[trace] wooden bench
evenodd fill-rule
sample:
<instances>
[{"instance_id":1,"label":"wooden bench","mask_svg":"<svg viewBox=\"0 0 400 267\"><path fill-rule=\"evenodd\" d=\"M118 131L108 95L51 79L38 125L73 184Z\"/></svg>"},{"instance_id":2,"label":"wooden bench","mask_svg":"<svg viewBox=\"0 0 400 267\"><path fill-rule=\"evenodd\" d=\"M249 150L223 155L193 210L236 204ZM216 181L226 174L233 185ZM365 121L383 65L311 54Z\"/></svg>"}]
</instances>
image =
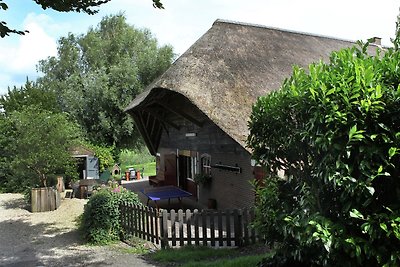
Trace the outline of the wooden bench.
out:
<instances>
[{"instance_id":1,"label":"wooden bench","mask_svg":"<svg viewBox=\"0 0 400 267\"><path fill-rule=\"evenodd\" d=\"M164 179L160 179L160 177L156 176L149 176L149 184L156 187L161 186L165 185L164 184Z\"/></svg>"}]
</instances>

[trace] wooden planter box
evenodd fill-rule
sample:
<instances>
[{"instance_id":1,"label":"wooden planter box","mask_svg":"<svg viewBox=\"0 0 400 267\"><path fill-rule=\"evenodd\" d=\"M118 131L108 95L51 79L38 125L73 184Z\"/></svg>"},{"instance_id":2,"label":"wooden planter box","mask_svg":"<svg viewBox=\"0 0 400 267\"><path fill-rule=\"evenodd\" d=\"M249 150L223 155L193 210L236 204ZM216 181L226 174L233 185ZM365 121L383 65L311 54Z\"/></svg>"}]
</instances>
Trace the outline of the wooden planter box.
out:
<instances>
[{"instance_id":1,"label":"wooden planter box","mask_svg":"<svg viewBox=\"0 0 400 267\"><path fill-rule=\"evenodd\" d=\"M56 190L52 188L46 187L42 188L33 188L31 192L31 211L34 212L38 212L53 211L59 207L60 205L60 193Z\"/></svg>"}]
</instances>

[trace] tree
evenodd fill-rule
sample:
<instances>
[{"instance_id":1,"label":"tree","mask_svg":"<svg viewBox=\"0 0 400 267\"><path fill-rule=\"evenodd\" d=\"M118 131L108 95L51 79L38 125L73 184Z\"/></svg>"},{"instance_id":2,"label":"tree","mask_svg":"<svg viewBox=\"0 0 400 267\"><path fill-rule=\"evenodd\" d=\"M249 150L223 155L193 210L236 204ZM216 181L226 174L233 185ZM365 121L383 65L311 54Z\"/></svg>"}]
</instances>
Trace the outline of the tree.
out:
<instances>
[{"instance_id":1,"label":"tree","mask_svg":"<svg viewBox=\"0 0 400 267\"><path fill-rule=\"evenodd\" d=\"M20 87L8 88L8 93L0 97L0 183L0 187L10 192L19 191L23 191L24 188L32 185L32 181L31 177L26 175L26 172L22 171L17 175L12 167L13 161L16 157L17 148L19 144L20 135L16 129L15 124L11 118L13 113L20 112L26 113L25 112L32 109L37 110L45 110L51 112L59 112L59 110L54 93L42 88L35 83L27 80L26 84ZM36 129L40 129L40 125L38 125ZM21 128L21 132L25 129Z\"/></svg>"},{"instance_id":2,"label":"tree","mask_svg":"<svg viewBox=\"0 0 400 267\"><path fill-rule=\"evenodd\" d=\"M397 17L396 26L395 37L392 41L394 45L394 49L397 50L399 50L400 48L400 13Z\"/></svg>"},{"instance_id":3,"label":"tree","mask_svg":"<svg viewBox=\"0 0 400 267\"><path fill-rule=\"evenodd\" d=\"M65 1L59 0L33 0L44 9L49 8L61 12L83 12L91 15L96 13L99 11L94 8L111 1L112 0L69 0ZM24 31L12 29L8 27L6 22L0 20L0 35L2 38L9 35L10 33L21 34L23 35L29 31ZM162 9L163 6L160 0L153 0L153 7ZM7 10L9 6L3 1L5 0L0 0L0 9Z\"/></svg>"},{"instance_id":4,"label":"tree","mask_svg":"<svg viewBox=\"0 0 400 267\"><path fill-rule=\"evenodd\" d=\"M70 151L79 138L79 130L76 125L70 122L65 114L61 113L54 113L50 111L42 110L34 106L28 106L24 110L12 112L8 117L10 123L12 128L7 132L13 137L13 142L7 149L8 154L12 156L11 165L12 175L8 178L14 180L14 182L19 181L22 179L29 181L29 186L48 186L48 180L51 175L64 174L71 176L76 176L76 163L71 156ZM6 136L2 128L0 136Z\"/></svg>"},{"instance_id":5,"label":"tree","mask_svg":"<svg viewBox=\"0 0 400 267\"><path fill-rule=\"evenodd\" d=\"M103 146L134 147L141 140L132 120L123 110L144 88L170 66L173 56L172 48L168 46L158 47L157 41L148 30L137 30L126 23L126 19L122 14L103 18L96 28L91 28L86 34L78 36L71 34L60 39L58 43L58 57L52 57L39 63L39 70L45 74L39 81L42 86L55 92L58 97L58 102L62 111L69 113L73 119L77 121L85 131L90 142Z\"/></svg>"},{"instance_id":6,"label":"tree","mask_svg":"<svg viewBox=\"0 0 400 267\"><path fill-rule=\"evenodd\" d=\"M60 110L57 103L57 99L55 93L51 91L47 90L36 83L31 81L27 80L24 86L19 87L18 89L15 85L12 89L8 87L8 93L4 95L0 96L0 107L4 113L9 114L15 111L21 111L29 106L35 106L40 109L45 110L56 112Z\"/></svg>"},{"instance_id":7,"label":"tree","mask_svg":"<svg viewBox=\"0 0 400 267\"><path fill-rule=\"evenodd\" d=\"M400 172L400 50L389 49L375 56L367 55L365 45L358 49L354 48L332 53L328 65L322 62L310 65L308 71L294 67L293 76L285 81L280 91L275 92L259 99L253 109L250 125L249 146L254 152L253 157L264 165L269 174L265 182L267 186L258 189L257 218L256 224L274 249L275 255L264 262L264 266L398 266L400 262ZM284 179L279 177L278 170L286 172Z\"/></svg>"},{"instance_id":8,"label":"tree","mask_svg":"<svg viewBox=\"0 0 400 267\"><path fill-rule=\"evenodd\" d=\"M14 191L13 184L9 185L9 179L12 175L12 170L10 169L11 161L13 157L13 154L9 152L16 150L12 148L14 143L14 136L13 129L10 122L6 117L4 113L0 113L0 191Z\"/></svg>"}]
</instances>

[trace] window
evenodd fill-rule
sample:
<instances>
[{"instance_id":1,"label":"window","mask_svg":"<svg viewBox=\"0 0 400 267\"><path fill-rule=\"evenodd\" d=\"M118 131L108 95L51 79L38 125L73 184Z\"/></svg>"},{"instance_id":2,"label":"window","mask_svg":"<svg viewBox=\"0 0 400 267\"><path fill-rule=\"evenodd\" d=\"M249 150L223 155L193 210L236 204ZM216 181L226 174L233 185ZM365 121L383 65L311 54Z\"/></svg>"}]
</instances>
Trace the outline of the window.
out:
<instances>
[{"instance_id":1,"label":"window","mask_svg":"<svg viewBox=\"0 0 400 267\"><path fill-rule=\"evenodd\" d=\"M202 175L207 175L211 176L211 156L207 154L203 154L202 156L201 154L200 166L200 170Z\"/></svg>"},{"instance_id":2,"label":"window","mask_svg":"<svg viewBox=\"0 0 400 267\"><path fill-rule=\"evenodd\" d=\"M197 170L196 161L196 157L182 156L180 154L179 159L179 176L183 178L188 178L193 179L195 174Z\"/></svg>"}]
</instances>

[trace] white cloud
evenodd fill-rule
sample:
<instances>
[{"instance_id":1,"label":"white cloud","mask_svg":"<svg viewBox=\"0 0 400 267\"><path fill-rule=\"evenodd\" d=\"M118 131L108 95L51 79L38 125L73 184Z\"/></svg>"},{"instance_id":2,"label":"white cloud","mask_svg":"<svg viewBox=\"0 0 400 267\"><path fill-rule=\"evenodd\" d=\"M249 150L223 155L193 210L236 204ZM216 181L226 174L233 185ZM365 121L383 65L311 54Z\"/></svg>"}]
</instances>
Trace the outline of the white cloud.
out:
<instances>
[{"instance_id":1,"label":"white cloud","mask_svg":"<svg viewBox=\"0 0 400 267\"><path fill-rule=\"evenodd\" d=\"M24 28L28 30L30 33L20 37L20 41L15 54L11 63L11 69L17 72L24 72L31 73L35 71L35 67L39 60L44 59L50 56L55 56L57 53L57 47L56 40L46 33L45 24L50 25L53 23L50 18L45 15L36 15L31 13L27 17L24 24Z\"/></svg>"},{"instance_id":2,"label":"white cloud","mask_svg":"<svg viewBox=\"0 0 400 267\"><path fill-rule=\"evenodd\" d=\"M30 32L25 35L20 36L16 35L12 35L3 39L0 48L2 52L0 55L0 67L1 71L0 76L0 94L5 93L7 86L19 86L25 83L27 77L33 80L37 77L36 66L39 61L50 56L55 56L57 53L57 46L55 38L51 36L48 32L53 31L56 26L50 17L40 14L29 13L26 17L23 24L23 29L26 29Z\"/></svg>"},{"instance_id":3,"label":"white cloud","mask_svg":"<svg viewBox=\"0 0 400 267\"><path fill-rule=\"evenodd\" d=\"M8 86L12 87L11 85L13 81L11 75L7 74L1 74L0 72L0 95L6 94Z\"/></svg>"}]
</instances>

